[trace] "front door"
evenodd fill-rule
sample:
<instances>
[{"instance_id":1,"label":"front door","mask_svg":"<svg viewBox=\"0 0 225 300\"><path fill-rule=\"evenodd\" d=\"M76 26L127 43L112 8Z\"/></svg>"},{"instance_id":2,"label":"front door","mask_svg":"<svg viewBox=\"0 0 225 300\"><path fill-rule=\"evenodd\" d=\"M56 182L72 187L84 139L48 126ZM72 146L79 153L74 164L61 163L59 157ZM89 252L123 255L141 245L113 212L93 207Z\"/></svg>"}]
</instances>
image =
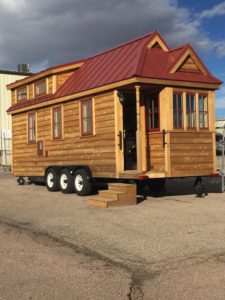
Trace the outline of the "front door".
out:
<instances>
[{"instance_id":1,"label":"front door","mask_svg":"<svg viewBox=\"0 0 225 300\"><path fill-rule=\"evenodd\" d=\"M124 103L123 104L123 125L124 133L123 131L124 141L124 169L127 170L136 170L137 168L137 163L136 142L136 131L137 127L136 118L136 101L135 94L126 94Z\"/></svg>"}]
</instances>

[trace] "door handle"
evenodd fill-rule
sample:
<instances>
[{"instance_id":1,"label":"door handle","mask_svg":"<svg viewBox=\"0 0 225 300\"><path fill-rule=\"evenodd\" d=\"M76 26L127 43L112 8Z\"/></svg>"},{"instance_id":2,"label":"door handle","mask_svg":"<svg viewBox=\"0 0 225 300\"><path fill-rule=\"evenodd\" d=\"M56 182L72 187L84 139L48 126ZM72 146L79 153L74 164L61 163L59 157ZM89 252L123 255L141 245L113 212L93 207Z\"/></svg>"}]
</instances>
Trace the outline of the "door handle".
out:
<instances>
[{"instance_id":1,"label":"door handle","mask_svg":"<svg viewBox=\"0 0 225 300\"><path fill-rule=\"evenodd\" d=\"M166 135L166 131L164 128L162 132L163 134L163 148L165 148L165 146L167 143L165 140Z\"/></svg>"},{"instance_id":2,"label":"door handle","mask_svg":"<svg viewBox=\"0 0 225 300\"><path fill-rule=\"evenodd\" d=\"M122 149L122 133L123 132L119 131L118 135L117 135L119 139L119 141L118 146L121 151Z\"/></svg>"}]
</instances>

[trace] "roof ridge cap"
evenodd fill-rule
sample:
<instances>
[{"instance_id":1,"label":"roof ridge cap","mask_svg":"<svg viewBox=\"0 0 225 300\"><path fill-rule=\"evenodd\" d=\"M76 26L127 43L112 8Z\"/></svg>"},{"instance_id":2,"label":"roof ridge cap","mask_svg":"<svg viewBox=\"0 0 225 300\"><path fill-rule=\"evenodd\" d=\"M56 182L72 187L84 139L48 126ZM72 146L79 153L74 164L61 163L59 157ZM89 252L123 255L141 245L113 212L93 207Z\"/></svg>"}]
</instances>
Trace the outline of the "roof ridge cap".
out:
<instances>
[{"instance_id":1,"label":"roof ridge cap","mask_svg":"<svg viewBox=\"0 0 225 300\"><path fill-rule=\"evenodd\" d=\"M127 42L123 43L119 45L106 50L100 52L92 56L88 57L83 61L88 60L89 60L96 57L101 55L112 51L116 49L118 49L127 45L135 42L142 39L146 38L147 36L151 36L156 32L153 32L146 34L134 39L130 40Z\"/></svg>"},{"instance_id":2,"label":"roof ridge cap","mask_svg":"<svg viewBox=\"0 0 225 300\"><path fill-rule=\"evenodd\" d=\"M191 45L188 43L184 43L186 44L183 44L169 50L169 52L171 52L186 48L187 48Z\"/></svg>"}]
</instances>

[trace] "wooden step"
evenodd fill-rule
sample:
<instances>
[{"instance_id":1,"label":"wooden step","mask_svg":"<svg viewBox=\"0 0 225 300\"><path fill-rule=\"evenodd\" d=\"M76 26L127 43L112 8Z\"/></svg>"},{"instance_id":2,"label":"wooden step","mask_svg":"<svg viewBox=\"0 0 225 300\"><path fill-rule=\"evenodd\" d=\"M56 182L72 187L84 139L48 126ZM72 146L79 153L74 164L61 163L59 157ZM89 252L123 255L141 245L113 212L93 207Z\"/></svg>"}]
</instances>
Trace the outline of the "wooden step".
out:
<instances>
[{"instance_id":1,"label":"wooden step","mask_svg":"<svg viewBox=\"0 0 225 300\"><path fill-rule=\"evenodd\" d=\"M130 194L135 194L135 196L137 191L136 188L136 184L132 184L118 183L109 183L108 185L108 189L114 191L124 192Z\"/></svg>"},{"instance_id":2,"label":"wooden step","mask_svg":"<svg viewBox=\"0 0 225 300\"><path fill-rule=\"evenodd\" d=\"M110 199L105 198L97 196L94 196L90 198L88 202L89 204L90 205L97 206L105 208L108 208L112 202L117 202L117 201Z\"/></svg>"},{"instance_id":3,"label":"wooden step","mask_svg":"<svg viewBox=\"0 0 225 300\"><path fill-rule=\"evenodd\" d=\"M127 195L127 193L119 191L113 190L102 190L100 191L99 192L99 197L115 200L117 200L117 201L123 198Z\"/></svg>"}]
</instances>

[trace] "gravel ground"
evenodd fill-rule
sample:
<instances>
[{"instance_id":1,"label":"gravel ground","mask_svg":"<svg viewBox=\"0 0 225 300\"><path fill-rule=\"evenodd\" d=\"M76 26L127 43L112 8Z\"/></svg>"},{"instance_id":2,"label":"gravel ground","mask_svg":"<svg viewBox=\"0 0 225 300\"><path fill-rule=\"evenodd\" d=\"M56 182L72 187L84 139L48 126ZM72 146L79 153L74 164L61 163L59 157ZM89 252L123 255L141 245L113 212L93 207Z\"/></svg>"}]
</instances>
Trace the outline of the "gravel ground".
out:
<instances>
[{"instance_id":1,"label":"gravel ground","mask_svg":"<svg viewBox=\"0 0 225 300\"><path fill-rule=\"evenodd\" d=\"M125 290L131 290L130 295L125 298L134 299L225 299L225 272L223 274L225 246L225 196L220 191L221 178L208 178L205 182L208 196L201 198L196 197L195 191L193 186L194 178L173 180L168 182L167 189L160 194L152 194L147 190L143 190L147 198L140 197L138 206L133 206L104 209L88 206L88 197L79 197L75 194L67 195L48 192L44 186L27 185L17 186L15 178L9 175L0 174L0 223L41 235L45 235L62 243L72 244L77 254L91 257L95 261L96 257L102 261L106 260L113 266L125 271L120 277L127 285ZM128 285L127 276L131 278ZM94 258L91 253L95 253ZM203 289L207 295L203 294Z\"/></svg>"}]
</instances>

